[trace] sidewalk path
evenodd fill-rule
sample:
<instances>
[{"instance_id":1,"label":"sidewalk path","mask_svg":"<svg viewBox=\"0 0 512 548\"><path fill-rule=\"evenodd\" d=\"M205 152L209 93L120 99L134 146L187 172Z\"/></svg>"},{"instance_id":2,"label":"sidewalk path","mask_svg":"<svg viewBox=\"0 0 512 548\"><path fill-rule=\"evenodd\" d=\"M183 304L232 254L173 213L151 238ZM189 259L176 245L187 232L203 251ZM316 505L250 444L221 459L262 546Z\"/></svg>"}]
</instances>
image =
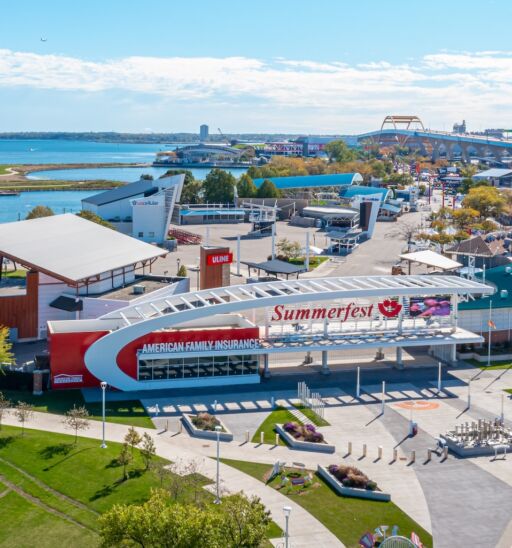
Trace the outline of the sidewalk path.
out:
<instances>
[{"instance_id":1,"label":"sidewalk path","mask_svg":"<svg viewBox=\"0 0 512 548\"><path fill-rule=\"evenodd\" d=\"M223 488L231 493L243 490L246 495L259 497L272 514L272 519L284 530L285 524L283 507L288 505L292 508L290 524L291 545L295 548L343 548L343 544L324 526L315 518L292 500L248 475L221 463L220 472ZM200 465L199 472L214 481L216 474L216 465L215 461L192 449L192 445L184 442L189 437L184 434L173 437L168 433L160 433L155 430L136 428L141 433L148 432L154 439L158 455L171 461L179 459L197 461ZM36 412L33 419L26 423L26 428L69 434L70 430L65 428L60 415ZM106 428L107 441L122 442L129 426L107 423ZM86 432L86 437L100 440L102 436L101 421L90 421L90 427ZM203 446L203 449L210 447L209 453L214 454L215 442L201 440L197 447ZM9 413L3 420L4 424L20 426L13 415Z\"/></svg>"}]
</instances>

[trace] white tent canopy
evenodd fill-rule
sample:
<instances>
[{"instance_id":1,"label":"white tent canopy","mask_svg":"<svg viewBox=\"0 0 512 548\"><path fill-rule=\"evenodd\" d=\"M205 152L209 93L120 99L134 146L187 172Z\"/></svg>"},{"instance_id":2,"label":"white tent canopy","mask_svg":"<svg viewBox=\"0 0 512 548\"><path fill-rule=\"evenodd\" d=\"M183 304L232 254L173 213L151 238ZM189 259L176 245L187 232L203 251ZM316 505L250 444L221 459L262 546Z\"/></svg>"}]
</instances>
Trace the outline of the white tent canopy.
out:
<instances>
[{"instance_id":1,"label":"white tent canopy","mask_svg":"<svg viewBox=\"0 0 512 548\"><path fill-rule=\"evenodd\" d=\"M436 268L442 271L449 271L457 269L463 266L462 264L433 251L429 250L424 250L400 255L400 258L409 262L409 267L412 262L427 265L425 266Z\"/></svg>"}]
</instances>

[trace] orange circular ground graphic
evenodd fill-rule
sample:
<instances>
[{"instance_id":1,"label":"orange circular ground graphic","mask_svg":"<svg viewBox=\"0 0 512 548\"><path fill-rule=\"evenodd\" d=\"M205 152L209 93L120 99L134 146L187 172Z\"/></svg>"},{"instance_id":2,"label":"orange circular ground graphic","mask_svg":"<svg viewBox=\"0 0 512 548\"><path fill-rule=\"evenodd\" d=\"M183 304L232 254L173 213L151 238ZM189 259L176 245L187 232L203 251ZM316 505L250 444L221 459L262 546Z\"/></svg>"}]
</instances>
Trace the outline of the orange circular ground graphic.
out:
<instances>
[{"instance_id":1,"label":"orange circular ground graphic","mask_svg":"<svg viewBox=\"0 0 512 548\"><path fill-rule=\"evenodd\" d=\"M394 404L394 406L399 407L405 409L412 409L416 411L429 410L437 409L439 407L439 403L432 401L418 400L416 401L406 401Z\"/></svg>"}]
</instances>

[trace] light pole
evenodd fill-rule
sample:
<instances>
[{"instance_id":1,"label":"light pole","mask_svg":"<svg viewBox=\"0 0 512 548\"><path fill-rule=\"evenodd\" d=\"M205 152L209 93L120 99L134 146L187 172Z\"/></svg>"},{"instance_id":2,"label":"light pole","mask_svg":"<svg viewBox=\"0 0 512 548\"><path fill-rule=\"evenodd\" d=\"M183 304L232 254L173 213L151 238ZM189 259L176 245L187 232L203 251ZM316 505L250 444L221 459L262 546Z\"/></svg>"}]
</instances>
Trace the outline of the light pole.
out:
<instances>
[{"instance_id":1,"label":"light pole","mask_svg":"<svg viewBox=\"0 0 512 548\"><path fill-rule=\"evenodd\" d=\"M292 508L289 506L285 506L284 505L283 510L285 517L285 548L289 548L289 519L291 512Z\"/></svg>"},{"instance_id":2,"label":"light pole","mask_svg":"<svg viewBox=\"0 0 512 548\"><path fill-rule=\"evenodd\" d=\"M105 442L105 400L107 383L103 380L100 384L102 391L102 441L101 448L107 448L107 446Z\"/></svg>"},{"instance_id":3,"label":"light pole","mask_svg":"<svg viewBox=\"0 0 512 548\"><path fill-rule=\"evenodd\" d=\"M217 434L217 449L216 480L216 498L214 502L216 504L221 504L220 493L220 433L222 429L220 425L215 426L215 430Z\"/></svg>"}]
</instances>

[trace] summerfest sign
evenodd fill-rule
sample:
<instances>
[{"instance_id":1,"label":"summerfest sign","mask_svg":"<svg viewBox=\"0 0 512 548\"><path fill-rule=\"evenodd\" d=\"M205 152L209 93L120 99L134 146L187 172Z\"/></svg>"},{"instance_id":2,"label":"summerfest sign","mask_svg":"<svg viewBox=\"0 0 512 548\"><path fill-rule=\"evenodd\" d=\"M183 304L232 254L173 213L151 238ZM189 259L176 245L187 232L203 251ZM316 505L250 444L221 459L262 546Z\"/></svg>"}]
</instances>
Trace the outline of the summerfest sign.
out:
<instances>
[{"instance_id":1,"label":"summerfest sign","mask_svg":"<svg viewBox=\"0 0 512 548\"><path fill-rule=\"evenodd\" d=\"M353 301L345 305L326 307L313 306L301 308L299 307L287 307L284 305L276 305L272 311L270 322L291 322L327 320L333 320L344 322L351 320L364 319L370 319L374 313L375 309L386 318L392 318L398 316L402 308L401 304L394 300L386 299L386 300L373 304L369 304L359 305Z\"/></svg>"}]
</instances>

